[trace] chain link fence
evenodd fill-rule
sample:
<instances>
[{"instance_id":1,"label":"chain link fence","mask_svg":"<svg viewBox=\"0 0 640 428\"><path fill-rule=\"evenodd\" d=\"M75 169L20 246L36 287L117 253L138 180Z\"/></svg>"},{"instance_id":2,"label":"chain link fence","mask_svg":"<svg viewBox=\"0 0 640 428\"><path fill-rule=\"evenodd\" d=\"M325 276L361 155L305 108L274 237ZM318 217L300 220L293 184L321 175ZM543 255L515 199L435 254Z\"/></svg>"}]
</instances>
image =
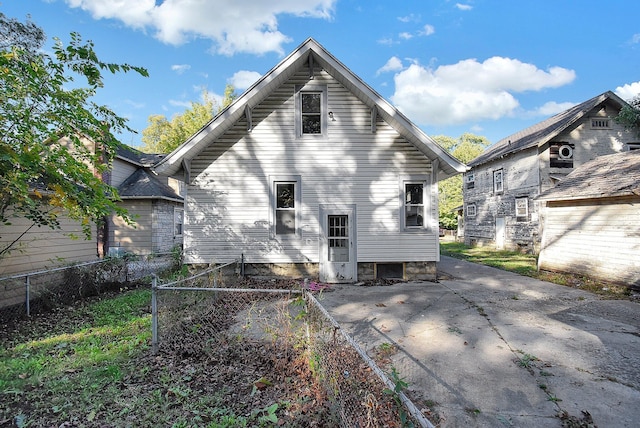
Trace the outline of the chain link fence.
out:
<instances>
[{"instance_id":1,"label":"chain link fence","mask_svg":"<svg viewBox=\"0 0 640 428\"><path fill-rule=\"evenodd\" d=\"M314 296L309 284L289 281L245 280L222 273L230 264L214 269L210 269L190 278L162 285L154 282L152 300L153 350L157 354L176 354L183 358L204 359L221 365L215 372L232 372L236 379L251 369L250 359L266 359L271 372L267 375L262 363L262 377L253 382L252 396L258 391L262 394L282 394L273 397L273 402L289 402L289 414L295 409L304 409L304 402L313 402L316 409L322 408L322 426L367 427L434 427L403 393L403 383L395 371L390 374L393 380L377 366L341 328ZM232 395L236 403L250 401L236 391ZM226 389L234 381L225 378Z\"/></svg>"},{"instance_id":2,"label":"chain link fence","mask_svg":"<svg viewBox=\"0 0 640 428\"><path fill-rule=\"evenodd\" d=\"M175 268L180 261L174 254L165 254L143 257L129 254L124 257L107 258L96 261L0 278L0 324L15 321L68 304L80 299L100 294L104 292L137 285L146 277L154 273Z\"/></svg>"}]
</instances>

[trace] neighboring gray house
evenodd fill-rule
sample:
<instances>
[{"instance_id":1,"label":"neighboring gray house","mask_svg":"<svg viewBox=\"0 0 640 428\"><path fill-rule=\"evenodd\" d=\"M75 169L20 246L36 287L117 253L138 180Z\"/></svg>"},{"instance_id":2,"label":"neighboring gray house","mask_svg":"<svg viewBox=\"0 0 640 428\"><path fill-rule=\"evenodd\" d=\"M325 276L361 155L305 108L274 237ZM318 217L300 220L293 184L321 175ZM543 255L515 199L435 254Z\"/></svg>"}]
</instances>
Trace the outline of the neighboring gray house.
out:
<instances>
[{"instance_id":1,"label":"neighboring gray house","mask_svg":"<svg viewBox=\"0 0 640 428\"><path fill-rule=\"evenodd\" d=\"M164 253L171 251L175 246L182 246L182 228L184 212L184 183L172 178L158 176L151 171L152 165L162 159L165 155L145 154L131 147L122 146L118 150L110 172L105 179L108 183L117 188L121 199L119 205L128 210L135 223L129 226L121 218L114 216L106 223L106 254L117 254L125 251L137 254Z\"/></svg>"},{"instance_id":2,"label":"neighboring gray house","mask_svg":"<svg viewBox=\"0 0 640 428\"><path fill-rule=\"evenodd\" d=\"M463 180L464 218L465 244L470 245L490 245L500 249L517 249L535 253L539 251L541 227L539 204L536 199L541 193L553 187L576 168L599 156L631 150L639 146L638 133L627 130L613 120L626 103L612 92L608 91L528 128L499 141L469 163L469 168Z\"/></svg>"},{"instance_id":3,"label":"neighboring gray house","mask_svg":"<svg viewBox=\"0 0 640 428\"><path fill-rule=\"evenodd\" d=\"M539 198L543 215L542 241L538 264L539 268L545 270L570 272L628 285L640 286L640 150L598 157L577 168L553 188L542 193Z\"/></svg>"},{"instance_id":4,"label":"neighboring gray house","mask_svg":"<svg viewBox=\"0 0 640 428\"><path fill-rule=\"evenodd\" d=\"M443 149L314 40L309 38L181 146L153 167L161 175L184 177L187 187L185 211L184 258L187 264L222 263L244 257L248 272L268 271L291 276L310 275L327 282L350 282L378 277L397 277L435 279L436 264L439 260L438 181L465 171L466 167Z\"/></svg>"}]
</instances>

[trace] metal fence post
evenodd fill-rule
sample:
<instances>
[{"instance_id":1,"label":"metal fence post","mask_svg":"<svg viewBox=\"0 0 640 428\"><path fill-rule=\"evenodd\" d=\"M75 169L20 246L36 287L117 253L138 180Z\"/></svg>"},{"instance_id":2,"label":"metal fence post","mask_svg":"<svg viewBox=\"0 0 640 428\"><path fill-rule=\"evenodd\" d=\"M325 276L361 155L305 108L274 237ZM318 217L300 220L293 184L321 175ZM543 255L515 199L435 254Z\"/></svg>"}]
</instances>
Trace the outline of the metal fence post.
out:
<instances>
[{"instance_id":1,"label":"metal fence post","mask_svg":"<svg viewBox=\"0 0 640 428\"><path fill-rule=\"evenodd\" d=\"M154 273L152 281L152 299L151 303L152 307L152 350L153 354L156 354L158 350L158 320L157 297L157 277Z\"/></svg>"},{"instance_id":2,"label":"metal fence post","mask_svg":"<svg viewBox=\"0 0 640 428\"><path fill-rule=\"evenodd\" d=\"M25 302L26 314L29 318L30 316L30 277L28 274L25 278Z\"/></svg>"}]
</instances>

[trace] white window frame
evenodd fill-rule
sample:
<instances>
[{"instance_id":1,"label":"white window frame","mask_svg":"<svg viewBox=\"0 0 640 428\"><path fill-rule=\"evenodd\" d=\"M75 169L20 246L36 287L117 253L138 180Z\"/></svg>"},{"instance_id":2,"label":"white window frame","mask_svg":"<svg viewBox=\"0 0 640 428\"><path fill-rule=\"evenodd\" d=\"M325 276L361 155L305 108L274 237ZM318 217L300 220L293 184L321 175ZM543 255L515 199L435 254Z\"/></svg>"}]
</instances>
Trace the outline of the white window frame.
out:
<instances>
[{"instance_id":1,"label":"white window frame","mask_svg":"<svg viewBox=\"0 0 640 428\"><path fill-rule=\"evenodd\" d=\"M477 208L475 203L470 203L465 206L466 217L472 218L476 217L477 213Z\"/></svg>"},{"instance_id":2,"label":"white window frame","mask_svg":"<svg viewBox=\"0 0 640 428\"><path fill-rule=\"evenodd\" d=\"M184 233L184 208L174 207L174 220L173 225L174 237L182 237ZM180 226L180 233L177 233L177 228L179 224Z\"/></svg>"},{"instance_id":3,"label":"white window frame","mask_svg":"<svg viewBox=\"0 0 640 428\"><path fill-rule=\"evenodd\" d=\"M528 198L526 197L517 197L519 198L515 198L515 209L516 217L519 218L528 218L529 211L528 207L529 205ZM519 203L521 203L524 202L524 207L523 206L519 206ZM522 212L522 208L524 208L524 209Z\"/></svg>"},{"instance_id":4,"label":"white window frame","mask_svg":"<svg viewBox=\"0 0 640 428\"><path fill-rule=\"evenodd\" d=\"M301 179L301 175L275 175L269 177L269 195L270 203L269 212L270 234L272 238L285 239L301 237L301 212L302 202ZM294 218L295 224L294 229L294 233L288 234L276 234L277 220L277 201L276 186L280 183L290 183L294 184Z\"/></svg>"},{"instance_id":5,"label":"white window frame","mask_svg":"<svg viewBox=\"0 0 640 428\"><path fill-rule=\"evenodd\" d=\"M328 124L327 117L328 113L327 102L327 85L319 84L308 84L304 85L295 85L295 95L294 99L295 105L295 132L297 138L322 138L327 136L327 130ZM316 93L321 95L320 106L320 111L321 133L313 133L303 134L302 117L302 94L307 94L309 93Z\"/></svg>"},{"instance_id":6,"label":"white window frame","mask_svg":"<svg viewBox=\"0 0 640 428\"><path fill-rule=\"evenodd\" d=\"M504 190L504 171L503 169L500 169L493 171L493 185L494 193L502 193ZM497 178L500 177L499 179Z\"/></svg>"},{"instance_id":7,"label":"white window frame","mask_svg":"<svg viewBox=\"0 0 640 428\"><path fill-rule=\"evenodd\" d=\"M431 219L429 215L430 211L430 180L428 176L410 176L406 177L401 177L399 184L400 188L400 230L404 232L418 232L428 230L431 228ZM406 198L406 185L417 184L422 185L422 204L414 204L408 205ZM421 211L423 221L422 225L412 226L406 225L407 208L409 206L417 206L422 208Z\"/></svg>"}]
</instances>

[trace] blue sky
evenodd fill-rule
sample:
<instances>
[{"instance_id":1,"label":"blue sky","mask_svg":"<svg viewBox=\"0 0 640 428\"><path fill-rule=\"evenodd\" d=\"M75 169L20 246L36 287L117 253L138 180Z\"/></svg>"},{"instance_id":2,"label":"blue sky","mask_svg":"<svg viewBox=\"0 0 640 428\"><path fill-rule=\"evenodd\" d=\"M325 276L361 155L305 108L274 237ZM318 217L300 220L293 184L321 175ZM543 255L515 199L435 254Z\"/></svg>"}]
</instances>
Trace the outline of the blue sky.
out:
<instances>
[{"instance_id":1,"label":"blue sky","mask_svg":"<svg viewBox=\"0 0 640 428\"><path fill-rule=\"evenodd\" d=\"M240 93L304 41L311 36L430 135L460 136L464 131L482 135L493 142L610 89L626 100L640 93L640 2L635 1L489 0L417 0L413 1L295 0L0 0L0 12L23 21L27 15L48 34L68 42L70 32L79 32L85 40L93 40L100 60L142 66L149 70L149 79L133 74L109 76L95 100L112 108L116 113L129 119L129 125L140 133L121 135L122 142L138 147L149 115L162 114L168 118L185 110L191 101L200 101L204 90L219 100L227 83L233 84Z\"/></svg>"}]
</instances>

